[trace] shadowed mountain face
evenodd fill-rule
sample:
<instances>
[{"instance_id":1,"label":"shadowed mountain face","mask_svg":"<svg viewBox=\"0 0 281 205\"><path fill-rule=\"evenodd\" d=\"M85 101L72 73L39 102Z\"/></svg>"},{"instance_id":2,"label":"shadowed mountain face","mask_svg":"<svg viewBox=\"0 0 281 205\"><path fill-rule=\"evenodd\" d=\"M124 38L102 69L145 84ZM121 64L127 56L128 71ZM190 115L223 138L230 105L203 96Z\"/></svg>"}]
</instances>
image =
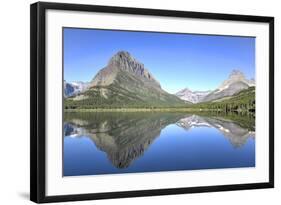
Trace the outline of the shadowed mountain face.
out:
<instances>
[{"instance_id":1,"label":"shadowed mountain face","mask_svg":"<svg viewBox=\"0 0 281 205\"><path fill-rule=\"evenodd\" d=\"M65 102L66 106L77 108L94 108L103 107L107 108L126 107L151 107L156 106L158 107L184 105L185 102L174 95L168 93L162 89L158 81L153 76L144 66L144 65L132 57L128 52L120 51L113 56L109 61L106 67L105 67L99 71L90 83L90 88L74 97L67 98Z\"/></svg>"},{"instance_id":2,"label":"shadowed mountain face","mask_svg":"<svg viewBox=\"0 0 281 205\"><path fill-rule=\"evenodd\" d=\"M181 90L173 95L163 90L160 84L155 78L149 70L145 68L144 64L135 59L131 54L125 51L120 51L111 57L106 66L99 71L94 77L90 83L76 82L64 82L65 109L81 109L112 108L151 108L156 107L160 108L165 107L184 107L188 104L192 104L221 101L227 98L229 99L239 93L255 86L255 82L254 79L248 80L240 70L233 70L228 77L218 88L212 91L192 91L187 88Z\"/></svg>"},{"instance_id":3,"label":"shadowed mountain face","mask_svg":"<svg viewBox=\"0 0 281 205\"><path fill-rule=\"evenodd\" d=\"M107 86L113 83L116 78L119 71L122 71L127 72L134 75L139 78L150 87L161 90L161 87L159 83L145 67L144 69L144 64L143 64L139 62L131 56L128 52L124 51L120 51L114 55L110 60L107 66L99 71L92 81L91 84L92 87L99 86Z\"/></svg>"},{"instance_id":4,"label":"shadowed mountain face","mask_svg":"<svg viewBox=\"0 0 281 205\"><path fill-rule=\"evenodd\" d=\"M135 159L140 158L154 141L161 134L161 130L169 125L174 124L184 129L188 132L191 128L207 127L216 129L228 139L234 147L240 147L246 142L249 137L253 137L255 136L253 124L254 124L254 119L249 119L249 122L238 123L232 120L219 117L205 117L196 115L175 113L66 113L64 128L64 135L67 137L79 137L86 136L90 138L98 149L106 153L107 157L116 168L127 168Z\"/></svg>"}]
</instances>

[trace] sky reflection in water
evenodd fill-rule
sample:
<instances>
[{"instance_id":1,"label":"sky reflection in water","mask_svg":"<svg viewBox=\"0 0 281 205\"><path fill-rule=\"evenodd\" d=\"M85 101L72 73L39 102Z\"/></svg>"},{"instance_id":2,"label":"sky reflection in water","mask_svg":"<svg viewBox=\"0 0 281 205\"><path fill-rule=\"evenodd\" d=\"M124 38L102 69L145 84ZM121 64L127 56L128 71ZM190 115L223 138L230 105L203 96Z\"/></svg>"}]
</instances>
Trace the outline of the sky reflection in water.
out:
<instances>
[{"instance_id":1,"label":"sky reflection in water","mask_svg":"<svg viewBox=\"0 0 281 205\"><path fill-rule=\"evenodd\" d=\"M66 113L64 129L65 133L64 142L64 158L63 163L64 176L90 175L101 174L146 172L187 170L226 168L255 167L255 135L254 118L250 116L200 116L191 114L169 113Z\"/></svg>"}]
</instances>

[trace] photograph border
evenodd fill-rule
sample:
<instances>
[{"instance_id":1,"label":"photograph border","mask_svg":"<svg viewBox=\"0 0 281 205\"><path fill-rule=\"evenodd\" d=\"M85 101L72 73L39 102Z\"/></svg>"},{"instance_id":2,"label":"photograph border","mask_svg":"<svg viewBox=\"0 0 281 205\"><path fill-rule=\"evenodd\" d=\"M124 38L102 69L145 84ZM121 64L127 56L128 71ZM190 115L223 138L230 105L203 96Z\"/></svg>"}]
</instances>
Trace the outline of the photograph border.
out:
<instances>
[{"instance_id":1,"label":"photograph border","mask_svg":"<svg viewBox=\"0 0 281 205\"><path fill-rule=\"evenodd\" d=\"M30 10L30 199L35 202L39 203L86 200L148 196L191 193L238 190L266 188L274 188L274 17L225 14L167 10L163 10L140 8L116 7L91 5L58 3L39 2L31 5ZM131 191L95 193L68 195L46 196L46 167L45 163L46 157L46 99L46 74L45 55L46 49L45 45L46 33L46 11L49 9L60 10L93 12L144 15L167 17L193 18L200 19L213 19L218 20L241 21L268 23L269 27L269 181L260 183L235 184L212 186L178 188L160 189Z\"/></svg>"}]
</instances>

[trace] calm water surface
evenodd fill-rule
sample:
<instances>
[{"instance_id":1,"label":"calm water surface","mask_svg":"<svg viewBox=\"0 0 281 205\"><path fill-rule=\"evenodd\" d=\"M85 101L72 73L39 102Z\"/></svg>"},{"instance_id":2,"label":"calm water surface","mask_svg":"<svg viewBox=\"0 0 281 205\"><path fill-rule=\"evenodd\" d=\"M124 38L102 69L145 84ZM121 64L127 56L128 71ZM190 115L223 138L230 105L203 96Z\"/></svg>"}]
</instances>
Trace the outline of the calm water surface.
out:
<instances>
[{"instance_id":1,"label":"calm water surface","mask_svg":"<svg viewBox=\"0 0 281 205\"><path fill-rule=\"evenodd\" d=\"M65 113L64 134L64 153L63 168L64 176L88 175L122 173L165 171L205 169L226 168L255 167L255 119L248 115L213 115L207 114L203 115L174 113L115 113Z\"/></svg>"}]
</instances>

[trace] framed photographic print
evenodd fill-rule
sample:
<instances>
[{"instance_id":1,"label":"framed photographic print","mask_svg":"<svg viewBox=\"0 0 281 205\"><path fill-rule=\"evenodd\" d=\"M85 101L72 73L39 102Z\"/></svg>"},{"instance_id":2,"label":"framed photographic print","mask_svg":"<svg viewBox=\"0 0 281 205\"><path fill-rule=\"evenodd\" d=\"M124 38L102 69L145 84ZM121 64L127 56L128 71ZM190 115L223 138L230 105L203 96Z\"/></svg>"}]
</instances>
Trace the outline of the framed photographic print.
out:
<instances>
[{"instance_id":1,"label":"framed photographic print","mask_svg":"<svg viewBox=\"0 0 281 205\"><path fill-rule=\"evenodd\" d=\"M220 14L165 10L40 2L31 5L31 166L30 197L33 202L51 202L145 196L265 188L274 188L274 17Z\"/></svg>"}]
</instances>

